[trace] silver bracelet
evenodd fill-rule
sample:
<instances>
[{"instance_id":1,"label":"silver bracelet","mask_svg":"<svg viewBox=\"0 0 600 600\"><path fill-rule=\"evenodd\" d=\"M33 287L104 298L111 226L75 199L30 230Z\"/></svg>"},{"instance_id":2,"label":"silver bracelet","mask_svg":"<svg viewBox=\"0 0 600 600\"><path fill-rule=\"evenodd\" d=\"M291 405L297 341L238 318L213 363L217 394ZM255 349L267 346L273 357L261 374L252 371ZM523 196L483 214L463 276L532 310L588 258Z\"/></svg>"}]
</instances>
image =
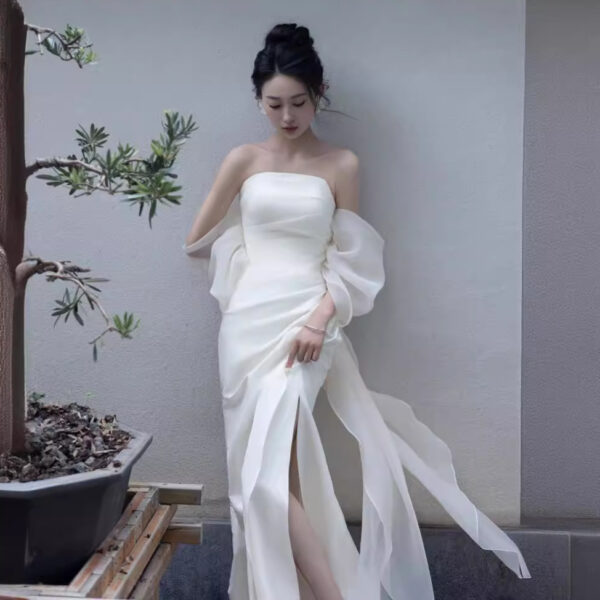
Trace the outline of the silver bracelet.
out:
<instances>
[{"instance_id":1,"label":"silver bracelet","mask_svg":"<svg viewBox=\"0 0 600 600\"><path fill-rule=\"evenodd\" d=\"M304 324L304 327L306 327L312 331L325 334L326 332L326 330L324 329L320 329L307 324Z\"/></svg>"}]
</instances>

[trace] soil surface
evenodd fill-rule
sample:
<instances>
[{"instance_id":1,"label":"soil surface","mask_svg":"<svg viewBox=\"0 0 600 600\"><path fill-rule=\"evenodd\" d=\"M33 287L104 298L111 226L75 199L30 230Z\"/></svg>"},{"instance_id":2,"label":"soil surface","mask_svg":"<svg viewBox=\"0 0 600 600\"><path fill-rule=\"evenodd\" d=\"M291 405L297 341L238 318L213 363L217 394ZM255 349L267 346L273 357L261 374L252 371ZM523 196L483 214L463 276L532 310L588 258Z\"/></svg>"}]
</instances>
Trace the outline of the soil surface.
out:
<instances>
[{"instance_id":1,"label":"soil surface","mask_svg":"<svg viewBox=\"0 0 600 600\"><path fill-rule=\"evenodd\" d=\"M28 405L26 425L26 452L16 454L4 453L0 454L0 484L15 481L26 482L85 472L112 466L119 467L121 461L113 460L114 456L127 446L132 436L126 431L119 429L115 415L109 415L99 418L89 407L74 403L66 405L43 404L40 399L45 395L33 393L28 399Z\"/></svg>"}]
</instances>

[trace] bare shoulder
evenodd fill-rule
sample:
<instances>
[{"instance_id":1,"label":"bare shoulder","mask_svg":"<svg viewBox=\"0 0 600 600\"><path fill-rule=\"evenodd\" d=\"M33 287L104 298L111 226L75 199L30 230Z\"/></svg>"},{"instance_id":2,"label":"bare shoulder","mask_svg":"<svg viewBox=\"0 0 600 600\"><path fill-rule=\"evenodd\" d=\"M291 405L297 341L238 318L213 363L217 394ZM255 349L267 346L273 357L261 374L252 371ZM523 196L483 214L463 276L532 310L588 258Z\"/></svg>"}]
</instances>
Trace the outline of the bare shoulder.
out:
<instances>
[{"instance_id":1,"label":"bare shoulder","mask_svg":"<svg viewBox=\"0 0 600 600\"><path fill-rule=\"evenodd\" d=\"M359 159L356 153L352 150L348 148L340 148L336 153L336 165L338 174L345 176L357 174L359 169Z\"/></svg>"},{"instance_id":2,"label":"bare shoulder","mask_svg":"<svg viewBox=\"0 0 600 600\"><path fill-rule=\"evenodd\" d=\"M254 152L250 145L244 144L231 148L224 157L219 168L215 181L216 188L227 190L227 195L231 195L231 192L236 192L240 187L253 160Z\"/></svg>"},{"instance_id":3,"label":"bare shoulder","mask_svg":"<svg viewBox=\"0 0 600 600\"><path fill-rule=\"evenodd\" d=\"M336 203L337 207L358 212L359 204L359 173L360 165L358 156L354 151L348 148L340 148L335 153L335 169L336 173L335 178Z\"/></svg>"},{"instance_id":4,"label":"bare shoulder","mask_svg":"<svg viewBox=\"0 0 600 600\"><path fill-rule=\"evenodd\" d=\"M330 146L332 147L326 154L328 159L329 169L332 174L332 178L335 182L336 186L346 180L350 180L347 184L352 183L352 179L356 180L358 178L359 166L359 159L356 153L352 150L348 148Z\"/></svg>"},{"instance_id":5,"label":"bare shoulder","mask_svg":"<svg viewBox=\"0 0 600 600\"><path fill-rule=\"evenodd\" d=\"M251 144L242 144L232 148L226 155L223 161L223 165L230 169L238 170L243 174L244 171L252 161L255 155L255 151Z\"/></svg>"}]
</instances>

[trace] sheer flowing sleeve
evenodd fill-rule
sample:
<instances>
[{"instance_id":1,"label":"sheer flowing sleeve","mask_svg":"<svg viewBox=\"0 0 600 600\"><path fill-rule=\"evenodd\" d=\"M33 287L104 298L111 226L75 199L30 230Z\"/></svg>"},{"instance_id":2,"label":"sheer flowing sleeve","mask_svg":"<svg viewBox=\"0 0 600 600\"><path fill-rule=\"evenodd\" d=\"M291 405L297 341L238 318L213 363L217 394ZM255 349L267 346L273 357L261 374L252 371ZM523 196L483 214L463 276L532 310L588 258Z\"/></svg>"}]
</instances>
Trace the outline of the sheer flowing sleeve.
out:
<instances>
[{"instance_id":1,"label":"sheer flowing sleeve","mask_svg":"<svg viewBox=\"0 0 600 600\"><path fill-rule=\"evenodd\" d=\"M348 209L336 208L332 220L332 235L326 251L322 272L328 289L336 307L335 315L340 326L344 327L356 316L366 314L373 308L375 297L384 285L385 275L383 260L384 240L372 225L355 212Z\"/></svg>"},{"instance_id":2,"label":"sheer flowing sleeve","mask_svg":"<svg viewBox=\"0 0 600 600\"><path fill-rule=\"evenodd\" d=\"M200 258L209 258L209 278L211 285L209 292L218 301L221 312L225 311L237 283L248 262L243 233L238 194L232 202L225 216L206 233L192 244L183 244L183 250L190 256Z\"/></svg>"},{"instance_id":3,"label":"sheer flowing sleeve","mask_svg":"<svg viewBox=\"0 0 600 600\"><path fill-rule=\"evenodd\" d=\"M380 598L380 585L387 591L386 598L435 599L426 552L405 476L405 469L418 479L454 520L481 548L493 551L500 560L520 578L531 578L523 556L514 541L470 500L459 486L449 446L416 416L411 405L400 398L368 388L360 372L357 356L347 335L342 331L342 342L336 350L325 384L327 397L334 412L359 444L363 479L363 498L360 555L353 567L356 577L345 599ZM370 224L353 211L337 208L334 214L332 238L326 250L323 274L334 302L340 325L347 325L352 318L369 312L384 283L383 253L384 240Z\"/></svg>"}]
</instances>

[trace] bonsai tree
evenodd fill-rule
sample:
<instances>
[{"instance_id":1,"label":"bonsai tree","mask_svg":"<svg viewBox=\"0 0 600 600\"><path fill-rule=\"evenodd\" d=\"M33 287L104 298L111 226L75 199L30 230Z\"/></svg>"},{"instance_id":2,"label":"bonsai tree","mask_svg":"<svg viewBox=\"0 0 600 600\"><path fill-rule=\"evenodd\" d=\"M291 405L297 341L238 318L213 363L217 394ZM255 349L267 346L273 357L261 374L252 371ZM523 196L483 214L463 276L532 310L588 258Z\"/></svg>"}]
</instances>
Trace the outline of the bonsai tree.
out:
<instances>
[{"instance_id":1,"label":"bonsai tree","mask_svg":"<svg viewBox=\"0 0 600 600\"><path fill-rule=\"evenodd\" d=\"M191 117L183 118L177 112L165 111L160 136L150 142L150 152L142 158L130 144L118 144L116 149L107 148L108 134L104 127L92 123L88 126L78 125L76 136L77 152L62 156L39 158L27 165L24 161L24 65L26 55L44 55L44 50L62 61L74 63L80 68L95 64L96 56L82 29L69 25L61 32L25 22L21 8L15 0L0 0L0 453L23 453L26 449L26 425L27 412L24 365L24 305L27 282L35 275L44 275L47 281L67 284L52 313L56 321L72 319L82 326L86 307L96 312L104 326L90 341L93 361L98 359L98 348L106 334L112 333L128 339L141 322L130 312L110 316L100 303L98 284L109 279L91 276L89 268L80 266L70 261L38 256L23 256L27 205L26 182L32 176L45 180L48 185L65 187L70 195L89 195L97 191L121 196L122 200L137 206L140 217L146 212L150 228L159 204L179 204L181 186L175 184L176 174L172 171L181 146L197 127ZM35 36L36 49L25 50L27 35Z\"/></svg>"}]
</instances>

